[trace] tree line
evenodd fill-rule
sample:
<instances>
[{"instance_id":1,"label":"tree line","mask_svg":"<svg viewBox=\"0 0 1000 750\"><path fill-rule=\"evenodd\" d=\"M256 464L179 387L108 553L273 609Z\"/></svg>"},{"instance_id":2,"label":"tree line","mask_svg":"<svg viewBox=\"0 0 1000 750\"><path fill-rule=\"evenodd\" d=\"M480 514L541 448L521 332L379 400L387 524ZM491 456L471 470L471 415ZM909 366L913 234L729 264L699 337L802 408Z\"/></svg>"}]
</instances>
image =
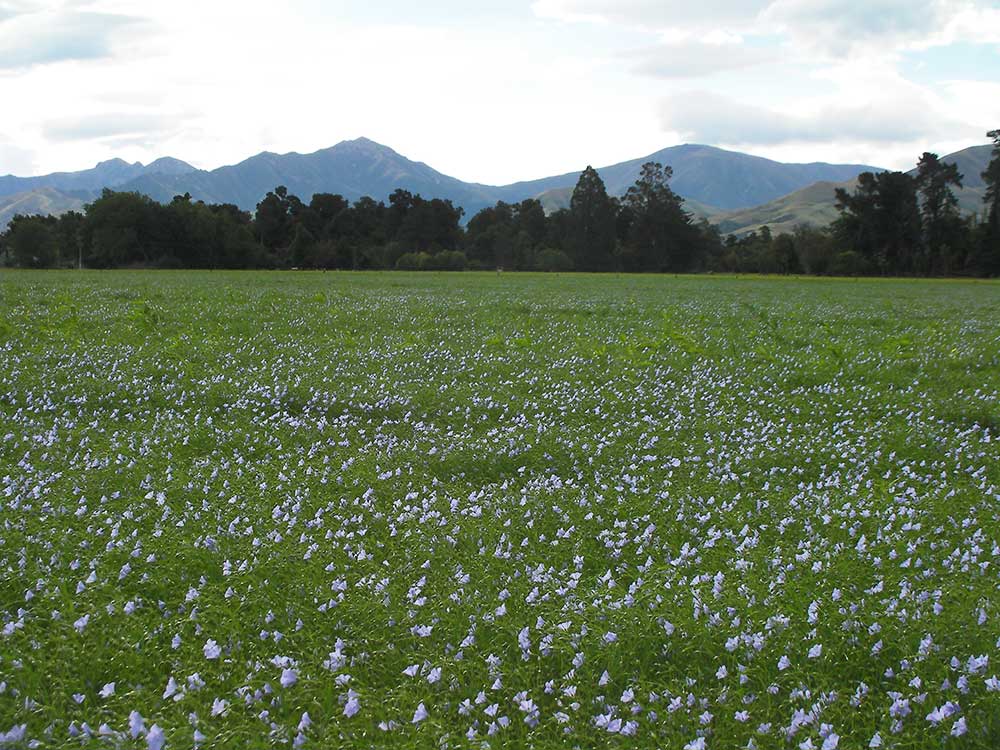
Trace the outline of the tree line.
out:
<instances>
[{"instance_id":1,"label":"tree line","mask_svg":"<svg viewBox=\"0 0 1000 750\"><path fill-rule=\"evenodd\" d=\"M915 176L900 172L862 173L855 191L836 190L839 218L826 228L799 227L793 232L773 235L767 227L741 237L725 237L705 220L695 221L671 186L672 168L653 162L643 165L637 180L621 198L609 196L598 173L590 166L581 174L568 207L548 214L536 199L484 208L463 225L464 211L447 200L427 199L398 188L385 202L365 196L353 202L335 194L315 194L307 204L281 186L265 195L252 214L229 204L207 204L183 195L164 205L140 194L106 191L82 210L57 217L16 216L0 238L0 256L11 264L31 267L290 268L447 270L486 269L569 271L798 273L849 275L1000 275L1000 132L988 133L994 144L990 163L982 176L986 184L982 216L963 216L953 190L962 186L963 175L930 152L921 156Z\"/></svg>"}]
</instances>

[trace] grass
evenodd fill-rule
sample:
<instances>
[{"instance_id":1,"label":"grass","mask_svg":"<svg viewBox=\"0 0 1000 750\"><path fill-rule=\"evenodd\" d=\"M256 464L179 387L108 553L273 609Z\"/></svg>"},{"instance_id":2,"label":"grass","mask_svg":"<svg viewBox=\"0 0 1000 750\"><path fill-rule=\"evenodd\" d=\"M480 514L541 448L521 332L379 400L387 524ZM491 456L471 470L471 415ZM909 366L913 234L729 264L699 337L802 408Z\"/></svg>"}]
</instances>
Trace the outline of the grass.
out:
<instances>
[{"instance_id":1,"label":"grass","mask_svg":"<svg viewBox=\"0 0 1000 750\"><path fill-rule=\"evenodd\" d=\"M1000 744L998 558L1000 554L1000 284L971 282L568 275L118 272L13 272L0 282L0 747L272 747L777 747L993 748Z\"/></svg>"}]
</instances>

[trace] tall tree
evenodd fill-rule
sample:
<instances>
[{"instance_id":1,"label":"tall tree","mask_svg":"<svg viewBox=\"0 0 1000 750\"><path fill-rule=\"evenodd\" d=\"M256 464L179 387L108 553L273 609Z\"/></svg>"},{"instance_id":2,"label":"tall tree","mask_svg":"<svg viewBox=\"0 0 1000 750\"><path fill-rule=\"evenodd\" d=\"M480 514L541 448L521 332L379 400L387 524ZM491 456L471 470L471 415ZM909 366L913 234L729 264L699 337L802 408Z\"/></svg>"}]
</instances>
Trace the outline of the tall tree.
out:
<instances>
[{"instance_id":1,"label":"tall tree","mask_svg":"<svg viewBox=\"0 0 1000 750\"><path fill-rule=\"evenodd\" d=\"M846 251L854 252L866 259L884 274L906 274L915 270L915 263L921 243L921 227L915 180L907 174L899 172L884 172L876 174L867 172L859 175L857 188L852 195L843 189L836 189L837 207L841 214L833 226L835 235Z\"/></svg>"},{"instance_id":2,"label":"tall tree","mask_svg":"<svg viewBox=\"0 0 1000 750\"><path fill-rule=\"evenodd\" d=\"M627 242L635 270L652 271L684 271L689 269L698 252L699 231L691 222L691 217L683 209L683 201L670 187L668 183L672 176L672 168L655 162L648 162L642 166L639 178L626 194L623 203L629 217Z\"/></svg>"},{"instance_id":3,"label":"tall tree","mask_svg":"<svg viewBox=\"0 0 1000 750\"><path fill-rule=\"evenodd\" d=\"M283 186L277 186L273 192L268 192L263 200L257 204L254 223L257 237L263 246L273 253L280 254L287 249L293 237L294 225L291 212L293 204L289 197L287 189Z\"/></svg>"},{"instance_id":4,"label":"tall tree","mask_svg":"<svg viewBox=\"0 0 1000 750\"><path fill-rule=\"evenodd\" d=\"M921 270L925 272L949 274L955 249L965 244L961 235L965 228L957 209L958 203L951 186L962 188L962 177L956 165L942 162L936 154L925 151L918 163L916 185L920 198L920 207L924 249L925 254Z\"/></svg>"},{"instance_id":5,"label":"tall tree","mask_svg":"<svg viewBox=\"0 0 1000 750\"><path fill-rule=\"evenodd\" d=\"M608 195L604 184L596 170L589 165L581 175L572 195L569 212L569 224L568 249L577 269L585 271L604 271L612 269L615 263L616 212L614 203Z\"/></svg>"},{"instance_id":6,"label":"tall tree","mask_svg":"<svg viewBox=\"0 0 1000 750\"><path fill-rule=\"evenodd\" d=\"M987 169L982 173L982 177L986 184L984 199L986 214L985 226L982 233L982 267L982 271L990 275L1000 274L1000 129L988 131L987 135L993 142L993 149Z\"/></svg>"}]
</instances>

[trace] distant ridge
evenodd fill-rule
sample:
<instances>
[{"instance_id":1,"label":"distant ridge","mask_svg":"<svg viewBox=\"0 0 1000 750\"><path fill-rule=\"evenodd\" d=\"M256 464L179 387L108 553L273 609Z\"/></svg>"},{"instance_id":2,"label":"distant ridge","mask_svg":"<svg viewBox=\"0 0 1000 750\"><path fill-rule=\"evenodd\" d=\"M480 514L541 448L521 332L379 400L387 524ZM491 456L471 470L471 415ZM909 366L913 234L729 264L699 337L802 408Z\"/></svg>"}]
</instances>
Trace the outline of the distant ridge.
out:
<instances>
[{"instance_id":1,"label":"distant ridge","mask_svg":"<svg viewBox=\"0 0 1000 750\"><path fill-rule=\"evenodd\" d=\"M0 229L16 213L59 213L79 208L106 188L138 192L165 203L183 193L210 203L230 203L251 211L267 192L282 184L305 201L318 192L338 193L353 201L365 195L384 201L393 190L402 189L431 198L444 198L465 209L467 219L483 208L502 200L511 203L537 197L549 213L568 206L579 172L498 186L464 182L439 172L424 163L410 160L388 147L362 137L308 154L262 152L241 162L209 171L199 170L178 159L164 157L146 165L111 159L88 170L31 177L0 176ZM834 191L837 186L849 186L862 171L881 171L878 167L856 164L788 164L705 145L686 144L667 148L639 158L597 169L611 195L622 196L634 182L644 162L655 161L673 167L672 185L693 215L718 223L724 232L745 233L768 223L775 232L802 224L825 224L835 218ZM959 196L963 210L976 211L984 189L979 175L988 162L991 146L975 146L943 158L957 164L967 180Z\"/></svg>"},{"instance_id":2,"label":"distant ridge","mask_svg":"<svg viewBox=\"0 0 1000 750\"><path fill-rule=\"evenodd\" d=\"M763 158L703 145L686 144L665 149L644 157L608 167L597 168L610 194L622 196L635 180L643 163L653 161L672 166L673 172L672 187L680 195L711 207L727 210L758 205L819 181L840 181L849 179L865 171L881 171L876 167L855 164L835 165L822 163L802 164L786 164ZM544 195L550 191L573 186L579 173L519 184ZM552 206L568 205L568 199L564 201L546 195Z\"/></svg>"},{"instance_id":3,"label":"distant ridge","mask_svg":"<svg viewBox=\"0 0 1000 750\"><path fill-rule=\"evenodd\" d=\"M169 157L163 157L146 166L138 162L130 164L121 159L113 159L99 163L91 169L75 172L64 172L32 177L18 177L11 175L0 176L0 197L29 192L41 188L54 188L60 191L79 191L98 192L106 187L115 188L144 174L179 175L194 171L194 167L182 161Z\"/></svg>"},{"instance_id":4,"label":"distant ridge","mask_svg":"<svg viewBox=\"0 0 1000 750\"><path fill-rule=\"evenodd\" d=\"M263 152L233 165L205 172L173 158L160 159L146 166L116 159L101 163L91 170L24 178L10 176L0 177L0 198L44 187L65 191L89 191L95 194L105 187L142 193L166 203L175 195L189 193L196 199L214 203L230 203L251 211L267 192L281 184L306 201L316 192L340 193L352 201L366 195L382 200L399 187L428 198L446 198L465 209L467 217L500 200L512 202L538 197L552 210L567 204L580 171L502 186L468 183L443 174L421 162L412 161L388 147L363 137L308 154ZM713 214L716 210L751 206L770 200L819 180L844 180L872 167L861 165L787 164L707 146L690 144L663 149L650 155L598 169L611 195L622 195L637 177L642 164L651 160L670 165L674 171L673 187L679 194L703 206L702 214Z\"/></svg>"}]
</instances>

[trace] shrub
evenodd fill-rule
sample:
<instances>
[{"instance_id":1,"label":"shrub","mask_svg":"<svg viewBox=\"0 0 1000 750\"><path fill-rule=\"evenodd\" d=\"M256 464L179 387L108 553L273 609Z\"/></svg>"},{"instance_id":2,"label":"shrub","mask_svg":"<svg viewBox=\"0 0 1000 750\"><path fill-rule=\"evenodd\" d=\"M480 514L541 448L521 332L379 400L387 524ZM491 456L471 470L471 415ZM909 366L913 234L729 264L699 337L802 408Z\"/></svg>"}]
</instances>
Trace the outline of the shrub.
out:
<instances>
[{"instance_id":1,"label":"shrub","mask_svg":"<svg viewBox=\"0 0 1000 750\"><path fill-rule=\"evenodd\" d=\"M560 250L549 248L545 248L538 252L536 259L536 268L541 271L552 272L565 271L569 271L573 270L574 266L572 259L564 252Z\"/></svg>"}]
</instances>

